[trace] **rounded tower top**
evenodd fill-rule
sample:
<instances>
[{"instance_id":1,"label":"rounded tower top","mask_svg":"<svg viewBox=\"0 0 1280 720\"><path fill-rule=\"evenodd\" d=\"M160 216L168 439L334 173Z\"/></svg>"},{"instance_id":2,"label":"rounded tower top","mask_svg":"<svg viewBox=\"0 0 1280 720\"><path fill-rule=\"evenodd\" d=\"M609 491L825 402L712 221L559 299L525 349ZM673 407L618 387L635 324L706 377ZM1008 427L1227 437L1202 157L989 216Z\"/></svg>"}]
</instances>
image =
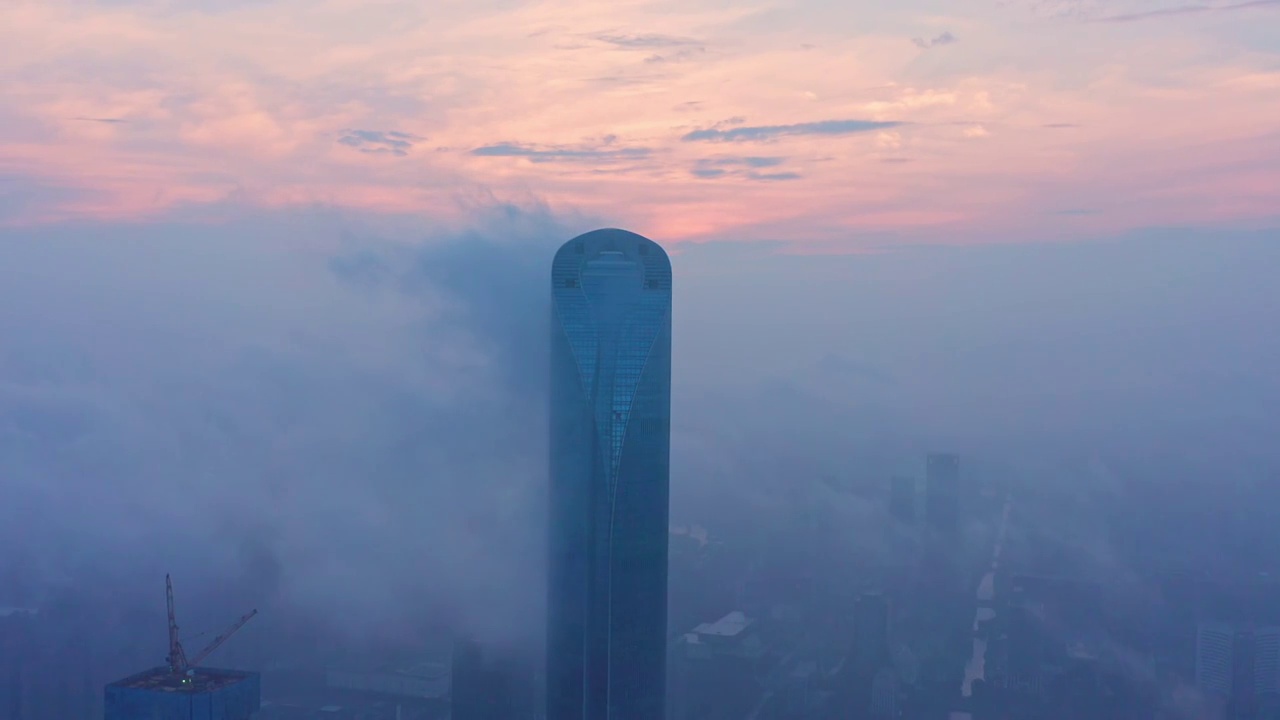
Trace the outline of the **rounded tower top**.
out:
<instances>
[{"instance_id":1,"label":"rounded tower top","mask_svg":"<svg viewBox=\"0 0 1280 720\"><path fill-rule=\"evenodd\" d=\"M577 236L562 245L555 255L552 271L555 288L574 288L579 286L582 271L588 264L597 265L617 263L636 264L643 268L644 287L651 290L671 290L671 267L668 255L659 244L638 234L625 230L613 228L606 228L591 231Z\"/></svg>"}]
</instances>

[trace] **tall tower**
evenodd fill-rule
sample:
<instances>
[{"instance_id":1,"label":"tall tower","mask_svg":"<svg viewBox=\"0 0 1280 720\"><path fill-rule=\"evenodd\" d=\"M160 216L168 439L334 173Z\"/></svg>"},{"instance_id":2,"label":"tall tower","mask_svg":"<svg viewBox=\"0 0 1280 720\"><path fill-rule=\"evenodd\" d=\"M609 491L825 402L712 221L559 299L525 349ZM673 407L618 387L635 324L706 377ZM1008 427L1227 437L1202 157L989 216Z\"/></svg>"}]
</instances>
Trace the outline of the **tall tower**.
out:
<instances>
[{"instance_id":1,"label":"tall tower","mask_svg":"<svg viewBox=\"0 0 1280 720\"><path fill-rule=\"evenodd\" d=\"M888 599L880 593L863 593L857 597L854 608L854 648L853 657L856 670L869 678L881 665L889 660L889 616L890 612Z\"/></svg>"},{"instance_id":2,"label":"tall tower","mask_svg":"<svg viewBox=\"0 0 1280 720\"><path fill-rule=\"evenodd\" d=\"M552 322L547 720L660 720L664 716L667 637L671 335L671 267L666 253L654 242L625 230L603 229L575 237L558 250L552 266Z\"/></svg>"},{"instance_id":3,"label":"tall tower","mask_svg":"<svg viewBox=\"0 0 1280 720\"><path fill-rule=\"evenodd\" d=\"M960 484L959 461L957 455L944 453L930 453L926 460L926 479L925 512L927 521L935 530L945 535L955 534L959 526Z\"/></svg>"}]
</instances>

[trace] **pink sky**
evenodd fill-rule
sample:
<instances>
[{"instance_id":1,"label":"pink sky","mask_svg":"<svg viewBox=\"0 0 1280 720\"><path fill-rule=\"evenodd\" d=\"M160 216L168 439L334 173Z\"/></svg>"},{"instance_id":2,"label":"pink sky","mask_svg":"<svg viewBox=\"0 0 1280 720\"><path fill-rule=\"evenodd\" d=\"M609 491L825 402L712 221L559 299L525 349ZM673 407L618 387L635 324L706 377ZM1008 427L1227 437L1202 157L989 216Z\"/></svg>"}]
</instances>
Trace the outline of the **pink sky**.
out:
<instances>
[{"instance_id":1,"label":"pink sky","mask_svg":"<svg viewBox=\"0 0 1280 720\"><path fill-rule=\"evenodd\" d=\"M448 216L466 196L529 197L608 218L665 241L717 237L827 239L864 231L1002 239L1065 234L1091 236L1156 225L1232 226L1273 224L1280 215L1280 2L1188 4L1182 0L980 0L882 3L869 0L611 0L361 0L11 0L0 7L0 223L171 218L203 203L231 200L268 207L321 203L378 213Z\"/></svg>"}]
</instances>

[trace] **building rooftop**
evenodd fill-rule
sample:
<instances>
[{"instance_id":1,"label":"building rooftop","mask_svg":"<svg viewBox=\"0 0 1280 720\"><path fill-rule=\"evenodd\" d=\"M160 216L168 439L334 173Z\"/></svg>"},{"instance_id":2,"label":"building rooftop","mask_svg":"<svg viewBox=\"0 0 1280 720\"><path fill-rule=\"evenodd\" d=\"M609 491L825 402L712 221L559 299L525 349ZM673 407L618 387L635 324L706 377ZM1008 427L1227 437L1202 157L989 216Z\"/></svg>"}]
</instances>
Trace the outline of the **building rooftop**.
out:
<instances>
[{"instance_id":1,"label":"building rooftop","mask_svg":"<svg viewBox=\"0 0 1280 720\"><path fill-rule=\"evenodd\" d=\"M109 687L117 687L161 692L197 694L215 691L235 684L251 677L252 673L228 670L201 668L195 669L193 676L174 675L168 667L159 667L110 683Z\"/></svg>"},{"instance_id":2,"label":"building rooftop","mask_svg":"<svg viewBox=\"0 0 1280 720\"><path fill-rule=\"evenodd\" d=\"M34 616L39 612L35 609L20 607L14 607L0 606L0 618L7 617L14 615Z\"/></svg>"},{"instance_id":3,"label":"building rooftop","mask_svg":"<svg viewBox=\"0 0 1280 720\"><path fill-rule=\"evenodd\" d=\"M693 630L694 634L722 637L734 637L751 625L753 621L747 618L742 611L732 611L714 623L702 623Z\"/></svg>"}]
</instances>

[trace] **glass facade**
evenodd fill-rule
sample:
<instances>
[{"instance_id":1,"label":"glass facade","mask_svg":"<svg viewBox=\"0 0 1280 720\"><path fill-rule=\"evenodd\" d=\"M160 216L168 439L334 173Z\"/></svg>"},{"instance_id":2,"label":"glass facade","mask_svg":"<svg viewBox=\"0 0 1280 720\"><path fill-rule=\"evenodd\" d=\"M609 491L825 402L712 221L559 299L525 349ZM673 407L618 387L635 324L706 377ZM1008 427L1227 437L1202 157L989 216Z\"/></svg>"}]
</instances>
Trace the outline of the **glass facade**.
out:
<instances>
[{"instance_id":1,"label":"glass facade","mask_svg":"<svg viewBox=\"0 0 1280 720\"><path fill-rule=\"evenodd\" d=\"M671 268L667 255L658 244L628 231L609 229L590 232L568 241L556 254L552 270L553 311L551 372L550 515L547 686L548 720L659 720L664 716L667 603L671 323Z\"/></svg>"}]
</instances>

